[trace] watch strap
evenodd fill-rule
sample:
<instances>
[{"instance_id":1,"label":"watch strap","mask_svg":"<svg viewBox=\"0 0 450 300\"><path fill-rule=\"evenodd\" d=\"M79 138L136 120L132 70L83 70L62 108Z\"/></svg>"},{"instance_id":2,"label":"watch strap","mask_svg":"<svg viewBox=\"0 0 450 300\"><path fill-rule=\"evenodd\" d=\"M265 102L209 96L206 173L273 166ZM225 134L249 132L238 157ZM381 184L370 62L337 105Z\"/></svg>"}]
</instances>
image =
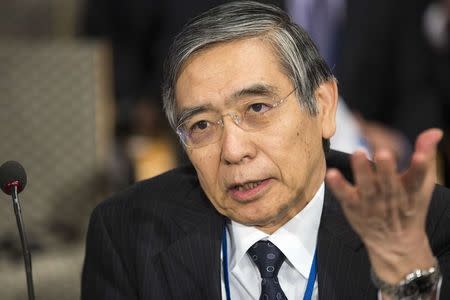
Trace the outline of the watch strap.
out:
<instances>
[{"instance_id":1,"label":"watch strap","mask_svg":"<svg viewBox=\"0 0 450 300\"><path fill-rule=\"evenodd\" d=\"M377 276L377 275L371 268L371 279L375 286L383 293L389 295L392 299L401 300L426 299L425 297L431 294L436 288L441 276L438 264L428 269L417 269L406 275L403 280L396 284L391 284L386 282Z\"/></svg>"}]
</instances>

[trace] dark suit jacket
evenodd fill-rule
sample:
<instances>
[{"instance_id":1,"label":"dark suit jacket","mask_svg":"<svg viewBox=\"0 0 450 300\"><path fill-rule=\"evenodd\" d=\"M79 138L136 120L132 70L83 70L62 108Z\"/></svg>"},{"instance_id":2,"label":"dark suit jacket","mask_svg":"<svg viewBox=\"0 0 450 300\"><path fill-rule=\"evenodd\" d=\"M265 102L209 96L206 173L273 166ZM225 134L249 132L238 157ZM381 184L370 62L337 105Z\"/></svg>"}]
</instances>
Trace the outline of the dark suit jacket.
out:
<instances>
[{"instance_id":1,"label":"dark suit jacket","mask_svg":"<svg viewBox=\"0 0 450 300\"><path fill-rule=\"evenodd\" d=\"M82 282L82 299L109 299L221 299L220 267L221 236L225 218L216 212L203 192L192 166L176 169L155 178L139 183L99 205L92 214L87 238L86 253ZM368 257L362 242L346 221L336 199L330 191L326 189L318 240L318 278L320 299L376 299L377 292L370 280L369 272L370 268ZM433 251L438 258L444 275L441 299L450 299L448 276L450 272L450 194L445 188L436 187L431 204L427 227L427 231ZM328 165L341 169L346 177L350 175L347 156L333 151L327 160Z\"/></svg>"}]
</instances>

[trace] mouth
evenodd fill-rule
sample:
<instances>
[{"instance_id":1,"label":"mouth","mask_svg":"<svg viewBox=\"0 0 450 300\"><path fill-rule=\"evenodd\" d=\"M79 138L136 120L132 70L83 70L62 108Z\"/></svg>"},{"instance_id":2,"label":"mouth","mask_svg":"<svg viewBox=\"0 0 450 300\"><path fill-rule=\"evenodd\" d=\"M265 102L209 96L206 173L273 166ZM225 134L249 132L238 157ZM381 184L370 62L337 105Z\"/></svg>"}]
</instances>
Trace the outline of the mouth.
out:
<instances>
[{"instance_id":1,"label":"mouth","mask_svg":"<svg viewBox=\"0 0 450 300\"><path fill-rule=\"evenodd\" d=\"M242 183L231 185L228 189L228 194L234 199L238 201L245 201L245 202L253 200L262 194L267 188L270 183L271 179L267 177L267 179L253 181L249 181Z\"/></svg>"},{"instance_id":2,"label":"mouth","mask_svg":"<svg viewBox=\"0 0 450 300\"><path fill-rule=\"evenodd\" d=\"M249 182L242 184L237 184L231 187L233 188L230 189L235 189L241 192L244 191L246 191L255 188L262 183L263 180L259 180L257 181Z\"/></svg>"}]
</instances>

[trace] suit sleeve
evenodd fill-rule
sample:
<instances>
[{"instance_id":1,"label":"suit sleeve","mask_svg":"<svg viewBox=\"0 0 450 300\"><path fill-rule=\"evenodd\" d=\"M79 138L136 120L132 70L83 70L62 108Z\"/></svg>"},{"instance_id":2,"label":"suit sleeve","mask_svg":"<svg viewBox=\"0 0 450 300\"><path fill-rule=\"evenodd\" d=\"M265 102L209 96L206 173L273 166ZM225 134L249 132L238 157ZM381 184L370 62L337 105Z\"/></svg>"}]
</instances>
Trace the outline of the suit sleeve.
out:
<instances>
[{"instance_id":1,"label":"suit sleeve","mask_svg":"<svg viewBox=\"0 0 450 300\"><path fill-rule=\"evenodd\" d=\"M439 187L435 190L434 197L440 201L435 201L434 204L438 203L440 204L432 206L433 211L430 215L430 221L435 224L431 240L430 239L434 254L438 260L442 275L442 280L438 294L440 295L439 299L450 299L450 192L447 188Z\"/></svg>"},{"instance_id":2,"label":"suit sleeve","mask_svg":"<svg viewBox=\"0 0 450 300\"><path fill-rule=\"evenodd\" d=\"M132 287L124 262L113 242L111 232L107 228L104 222L104 218L99 207L92 214L88 230L86 245L86 251L82 277L81 300L102 300L137 299L137 295Z\"/></svg>"}]
</instances>

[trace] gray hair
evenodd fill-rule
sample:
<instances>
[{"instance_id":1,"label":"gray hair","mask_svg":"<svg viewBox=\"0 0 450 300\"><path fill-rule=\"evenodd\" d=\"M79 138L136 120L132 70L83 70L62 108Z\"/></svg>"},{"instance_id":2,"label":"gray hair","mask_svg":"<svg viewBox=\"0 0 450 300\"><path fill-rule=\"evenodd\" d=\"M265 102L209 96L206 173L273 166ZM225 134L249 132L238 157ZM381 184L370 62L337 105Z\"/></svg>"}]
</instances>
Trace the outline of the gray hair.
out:
<instances>
[{"instance_id":1,"label":"gray hair","mask_svg":"<svg viewBox=\"0 0 450 300\"><path fill-rule=\"evenodd\" d=\"M169 51L165 66L165 75L162 94L165 112L171 126L175 129L178 124L177 106L175 96L175 87L180 71L187 60L194 54L208 47L221 42L229 42L241 39L255 37L261 37L271 45L279 58L282 69L296 87L296 91L300 104L308 110L311 115L316 115L318 110L314 96L314 92L319 85L325 81L334 80L332 73L308 35L302 28L295 24L285 12L278 7L251 1L238 1L224 4L211 9L188 22L183 29L176 37Z\"/></svg>"}]
</instances>

